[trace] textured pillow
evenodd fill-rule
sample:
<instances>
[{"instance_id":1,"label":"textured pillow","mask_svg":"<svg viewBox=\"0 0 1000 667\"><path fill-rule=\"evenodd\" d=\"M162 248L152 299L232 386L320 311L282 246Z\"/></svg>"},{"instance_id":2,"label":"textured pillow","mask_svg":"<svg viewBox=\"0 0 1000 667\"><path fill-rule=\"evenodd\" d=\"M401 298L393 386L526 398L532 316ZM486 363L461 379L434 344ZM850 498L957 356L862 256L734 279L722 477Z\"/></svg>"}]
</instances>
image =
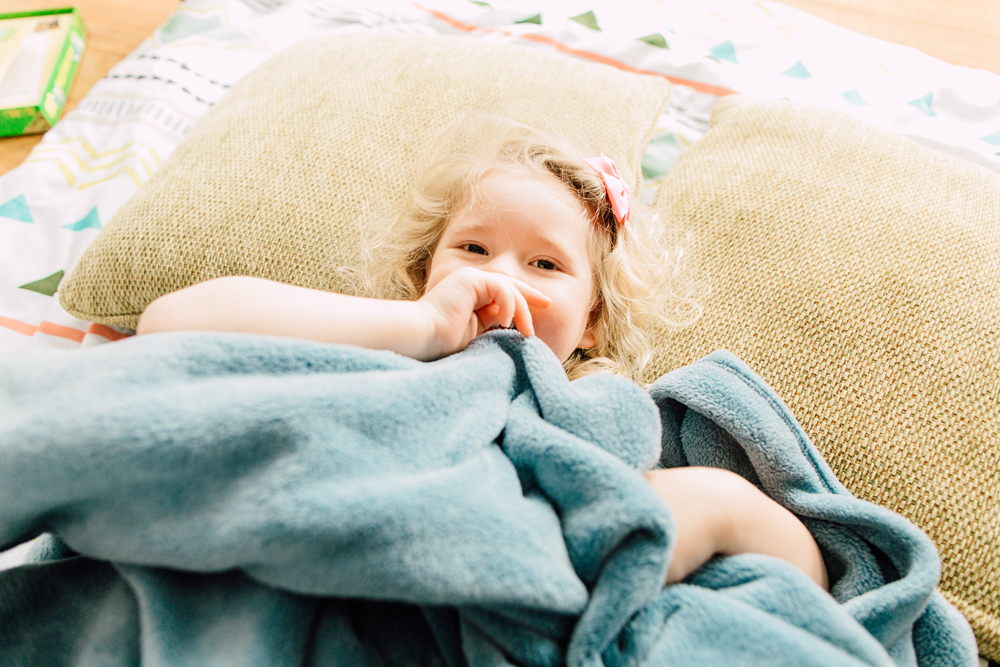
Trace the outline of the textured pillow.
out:
<instances>
[{"instance_id":1,"label":"textured pillow","mask_svg":"<svg viewBox=\"0 0 1000 667\"><path fill-rule=\"evenodd\" d=\"M970 620L984 655L1000 661L1000 294L1000 174L949 157L836 112L735 97L717 103L710 131L678 160L662 184L655 205L661 216L693 231L699 275L713 288L703 318L691 328L663 337L649 379L722 347L740 356L778 391L846 486L858 496L894 510L921 526L936 542L943 560L942 593Z\"/></svg>"},{"instance_id":2,"label":"textured pillow","mask_svg":"<svg viewBox=\"0 0 1000 667\"><path fill-rule=\"evenodd\" d=\"M141 311L157 296L221 275L252 275L323 290L350 291L340 267L356 265L359 249L357 221L382 217L400 204L426 145L446 123L472 109L501 110L512 118L574 137L585 147L617 159L624 177L635 185L643 147L669 97L669 83L658 77L638 75L521 46L474 39L364 32L312 40L277 55L237 84L199 123L150 181L125 204L88 248L59 291L62 307L79 318L133 328Z\"/></svg>"}]
</instances>

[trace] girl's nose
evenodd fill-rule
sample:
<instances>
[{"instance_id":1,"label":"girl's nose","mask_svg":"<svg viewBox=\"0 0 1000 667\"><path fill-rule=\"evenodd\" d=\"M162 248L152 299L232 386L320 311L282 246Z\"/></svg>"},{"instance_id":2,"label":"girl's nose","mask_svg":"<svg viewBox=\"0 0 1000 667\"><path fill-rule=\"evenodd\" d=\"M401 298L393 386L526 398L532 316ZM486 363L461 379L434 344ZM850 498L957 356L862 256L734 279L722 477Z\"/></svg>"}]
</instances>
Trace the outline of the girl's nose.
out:
<instances>
[{"instance_id":1,"label":"girl's nose","mask_svg":"<svg viewBox=\"0 0 1000 667\"><path fill-rule=\"evenodd\" d=\"M503 253L492 256L487 264L482 268L488 271L502 274L515 279L522 279L519 263L512 255L506 253Z\"/></svg>"}]
</instances>

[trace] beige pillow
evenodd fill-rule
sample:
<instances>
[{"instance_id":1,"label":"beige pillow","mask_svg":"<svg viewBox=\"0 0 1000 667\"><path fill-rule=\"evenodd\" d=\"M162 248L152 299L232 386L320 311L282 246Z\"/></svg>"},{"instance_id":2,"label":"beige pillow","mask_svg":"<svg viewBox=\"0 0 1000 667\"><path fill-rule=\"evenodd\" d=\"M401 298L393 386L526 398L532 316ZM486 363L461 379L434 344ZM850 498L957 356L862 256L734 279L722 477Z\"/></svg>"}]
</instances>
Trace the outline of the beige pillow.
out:
<instances>
[{"instance_id":1,"label":"beige pillow","mask_svg":"<svg viewBox=\"0 0 1000 667\"><path fill-rule=\"evenodd\" d=\"M1000 661L1000 295L1000 174L922 147L913 142L836 112L731 96L716 104L709 133L679 158L662 185L655 204L662 217L693 230L699 274L713 288L702 321L662 340L649 379L723 347L736 354L764 377L789 406L844 484L856 495L899 512L923 528L937 544L943 560L942 592L971 622L983 655Z\"/></svg>"},{"instance_id":2,"label":"beige pillow","mask_svg":"<svg viewBox=\"0 0 1000 667\"><path fill-rule=\"evenodd\" d=\"M364 32L312 40L277 55L242 80L202 120L153 177L106 225L60 288L63 308L81 319L133 328L141 311L157 296L221 275L253 275L318 289L348 292L350 284L338 269L357 264L359 219L378 219L399 205L427 143L449 121L473 109L505 112L512 118L577 138L585 147L616 159L627 182L636 185L642 150L670 94L669 82L659 77L634 74L525 47L477 39Z\"/></svg>"}]
</instances>

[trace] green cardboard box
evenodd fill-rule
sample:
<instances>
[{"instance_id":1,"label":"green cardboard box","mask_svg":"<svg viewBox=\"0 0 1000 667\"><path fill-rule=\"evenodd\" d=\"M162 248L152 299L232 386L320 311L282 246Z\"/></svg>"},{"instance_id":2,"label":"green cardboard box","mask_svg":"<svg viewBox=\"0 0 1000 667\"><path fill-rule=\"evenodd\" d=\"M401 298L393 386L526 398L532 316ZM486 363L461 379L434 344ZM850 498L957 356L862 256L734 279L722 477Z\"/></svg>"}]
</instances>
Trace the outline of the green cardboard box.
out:
<instances>
[{"instance_id":1,"label":"green cardboard box","mask_svg":"<svg viewBox=\"0 0 1000 667\"><path fill-rule=\"evenodd\" d=\"M28 12L0 14L0 137L40 133L49 129L59 117L65 106L70 88L85 46L85 31L79 11L76 7Z\"/></svg>"}]
</instances>

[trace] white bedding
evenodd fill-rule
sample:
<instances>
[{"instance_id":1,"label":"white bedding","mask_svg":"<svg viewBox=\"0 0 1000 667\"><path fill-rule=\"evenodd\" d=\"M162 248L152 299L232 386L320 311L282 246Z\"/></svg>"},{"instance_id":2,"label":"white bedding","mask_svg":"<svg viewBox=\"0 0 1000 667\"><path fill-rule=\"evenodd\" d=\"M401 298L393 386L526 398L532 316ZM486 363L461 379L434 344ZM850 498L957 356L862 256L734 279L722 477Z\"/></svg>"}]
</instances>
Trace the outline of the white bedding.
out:
<instances>
[{"instance_id":1,"label":"white bedding","mask_svg":"<svg viewBox=\"0 0 1000 667\"><path fill-rule=\"evenodd\" d=\"M842 111L942 151L1000 171L1000 75L949 65L909 48L862 36L782 5L761 0L716 0L712 2L616 0L531 1L407 0L336 2L329 0L187 0L152 36L96 83L81 103L49 132L21 166L0 178L0 352L35 346L75 348L108 342L121 336L115 330L73 318L58 305L57 285L114 212L152 175L202 115L232 84L272 55L301 40L338 32L376 29L445 34L468 34L471 38L514 41L531 48L556 49L571 55L667 76L676 84L671 104L646 155L644 193L647 198L676 157L705 131L712 106L718 97L734 91L771 99L783 98ZM275 109L276 122L294 117L294 110Z\"/></svg>"}]
</instances>

